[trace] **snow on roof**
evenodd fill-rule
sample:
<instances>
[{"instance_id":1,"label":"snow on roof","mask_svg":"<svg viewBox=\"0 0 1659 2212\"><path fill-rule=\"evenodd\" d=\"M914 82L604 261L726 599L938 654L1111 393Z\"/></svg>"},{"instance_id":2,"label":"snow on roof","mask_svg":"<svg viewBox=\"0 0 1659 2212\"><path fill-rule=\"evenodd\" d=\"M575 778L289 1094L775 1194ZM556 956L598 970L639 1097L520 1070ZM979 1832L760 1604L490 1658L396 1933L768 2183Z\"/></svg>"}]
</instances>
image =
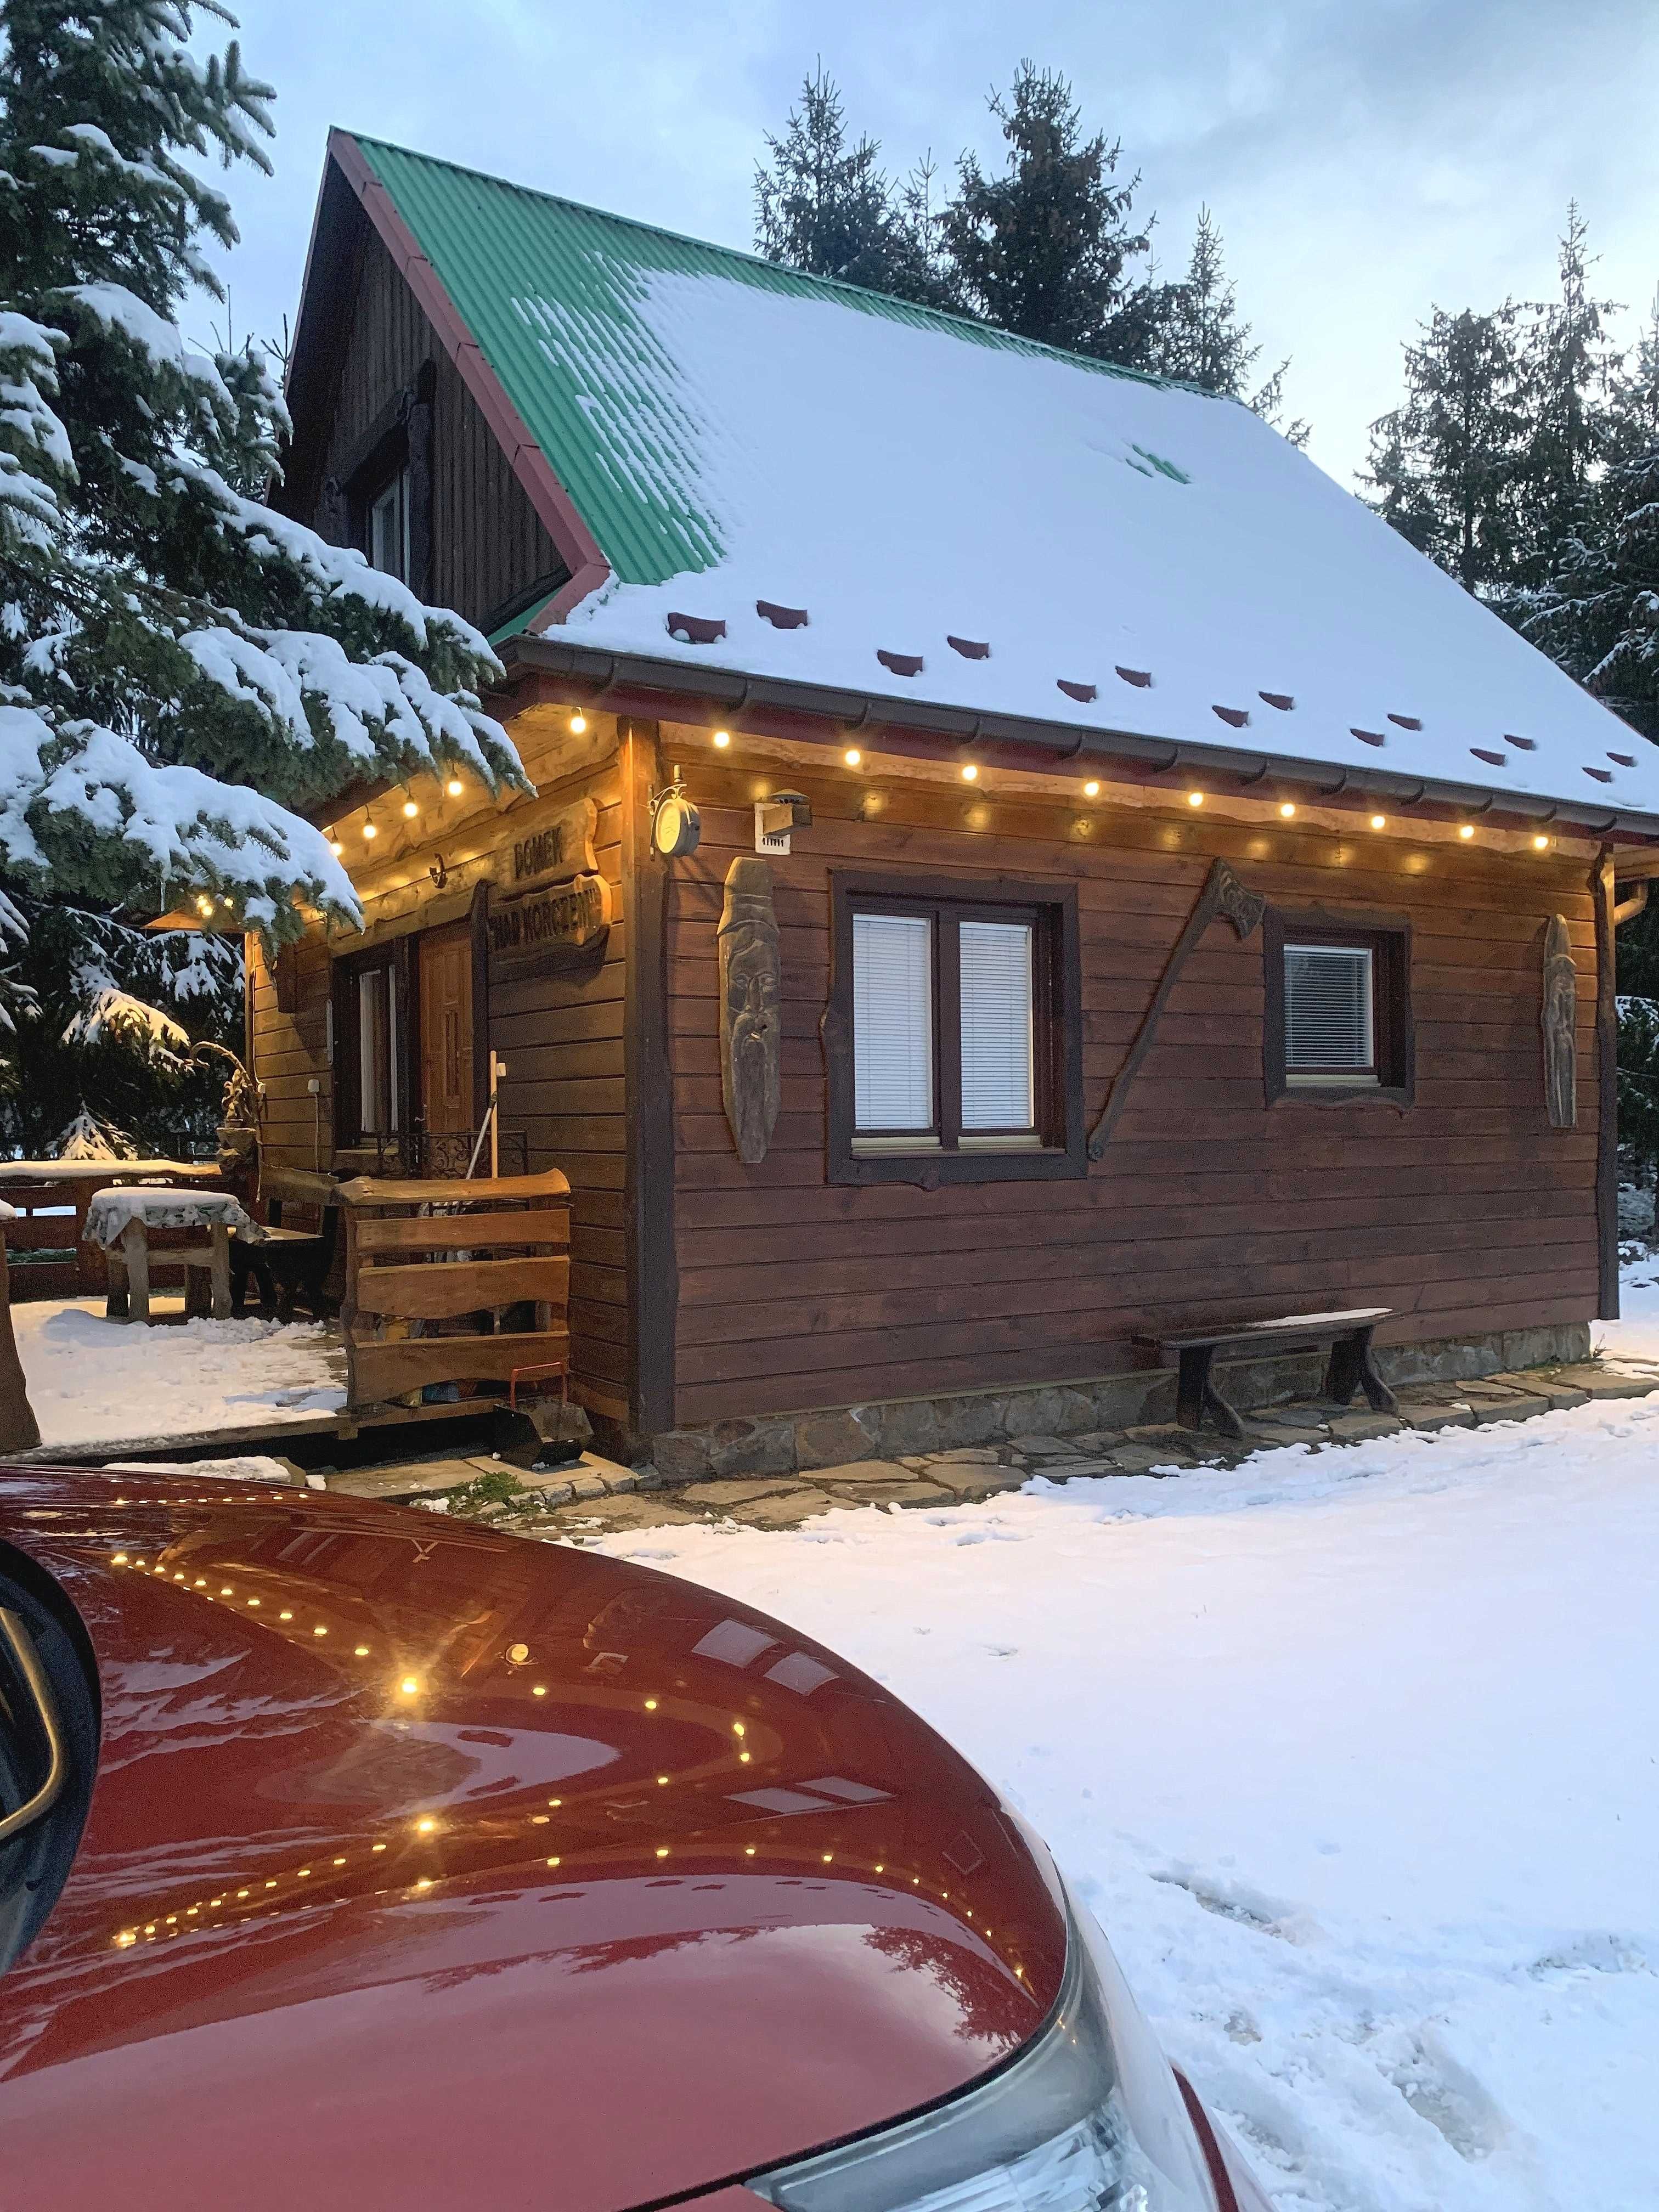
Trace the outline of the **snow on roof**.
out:
<instances>
[{"instance_id":1,"label":"snow on roof","mask_svg":"<svg viewBox=\"0 0 1659 2212\"><path fill-rule=\"evenodd\" d=\"M1066 355L940 314L697 243L370 142L357 142L609 562L611 578L568 613L562 635L576 643L875 696L1443 782L1581 806L1659 814L1659 754L1242 404Z\"/></svg>"}]
</instances>

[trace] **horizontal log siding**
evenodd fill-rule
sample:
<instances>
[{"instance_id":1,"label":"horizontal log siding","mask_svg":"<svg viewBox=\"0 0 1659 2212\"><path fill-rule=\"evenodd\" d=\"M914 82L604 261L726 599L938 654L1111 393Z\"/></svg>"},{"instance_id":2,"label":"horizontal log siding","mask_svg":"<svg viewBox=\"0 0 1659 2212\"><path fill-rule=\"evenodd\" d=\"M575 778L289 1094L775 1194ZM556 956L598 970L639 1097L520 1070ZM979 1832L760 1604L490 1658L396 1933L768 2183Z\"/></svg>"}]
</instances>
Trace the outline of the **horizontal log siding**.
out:
<instances>
[{"instance_id":1,"label":"horizontal log siding","mask_svg":"<svg viewBox=\"0 0 1659 2212\"><path fill-rule=\"evenodd\" d=\"M436 369L432 449L433 492L431 570L424 586L427 600L483 624L538 579L564 572L559 556L499 444L379 236L364 222L356 284L324 467L324 480L347 467L388 404L414 380L422 363L431 358ZM312 526L325 529L327 520L320 492Z\"/></svg>"},{"instance_id":2,"label":"horizontal log siding","mask_svg":"<svg viewBox=\"0 0 1659 2212\"><path fill-rule=\"evenodd\" d=\"M1585 868L1395 842L1097 815L1085 841L1060 809L886 787L878 819L860 820L858 779L806 781L816 819L774 869L783 963L783 1102L771 1152L757 1169L738 1162L720 1104L715 933L728 863L752 846L752 784L730 768L698 769L702 844L674 867L670 935L679 1285L676 1412L679 1422L1106 1373L1130 1363L1133 1333L1327 1304L1389 1304L1403 1315L1385 1334L1398 1342L1589 1319L1596 1297L1595 931ZM1263 1103L1263 945L1214 923L1184 972L1109 1146L1086 1181L849 1188L826 1184L823 1064L817 1034L829 982L830 868L1079 883L1086 1110L1097 1114L1212 859L1219 853L1276 904L1407 914L1413 924L1418 1103L1405 1114L1377 1103ZM1579 1127L1566 1133L1546 1126L1539 1029L1540 932L1553 911L1566 915L1579 970Z\"/></svg>"},{"instance_id":3,"label":"horizontal log siding","mask_svg":"<svg viewBox=\"0 0 1659 2212\"><path fill-rule=\"evenodd\" d=\"M574 798L586 788L598 803L595 859L611 890L613 921L602 966L526 975L493 984L489 1008L489 1042L508 1068L500 1092L503 1129L527 1132L531 1171L557 1167L572 1184L571 1323L574 1384L588 1409L621 1425L628 1421L629 1328L623 1205L625 1144L623 1022L627 930L621 872L619 779L614 762L599 776L563 785L540 781L543 798ZM541 763L528 740L523 747L533 775Z\"/></svg>"}]
</instances>

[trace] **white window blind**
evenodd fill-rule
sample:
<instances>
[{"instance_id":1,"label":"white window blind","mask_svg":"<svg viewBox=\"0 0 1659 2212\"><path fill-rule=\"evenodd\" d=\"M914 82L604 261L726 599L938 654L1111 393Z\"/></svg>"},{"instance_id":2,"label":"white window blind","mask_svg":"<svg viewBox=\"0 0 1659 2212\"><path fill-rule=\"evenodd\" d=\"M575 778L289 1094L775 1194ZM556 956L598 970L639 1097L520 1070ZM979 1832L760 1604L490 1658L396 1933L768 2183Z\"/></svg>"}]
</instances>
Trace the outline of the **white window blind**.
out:
<instances>
[{"instance_id":1,"label":"white window blind","mask_svg":"<svg viewBox=\"0 0 1659 2212\"><path fill-rule=\"evenodd\" d=\"M963 921L959 929L960 962L962 1121L963 1130L1026 1130L1034 1123L1032 931L1030 924Z\"/></svg>"},{"instance_id":2,"label":"white window blind","mask_svg":"<svg viewBox=\"0 0 1659 2212\"><path fill-rule=\"evenodd\" d=\"M397 1007L389 970L382 967L361 970L358 975L358 1047L360 1116L362 1134L387 1133L398 1128L397 1063L398 1054Z\"/></svg>"},{"instance_id":3,"label":"white window blind","mask_svg":"<svg viewBox=\"0 0 1659 2212\"><path fill-rule=\"evenodd\" d=\"M1370 1074L1374 1069L1373 959L1370 948L1318 945L1285 946L1285 1051L1286 1073Z\"/></svg>"},{"instance_id":4,"label":"white window blind","mask_svg":"<svg viewBox=\"0 0 1659 2212\"><path fill-rule=\"evenodd\" d=\"M855 913L853 922L855 1124L860 1132L928 1132L933 1127L933 926L926 917Z\"/></svg>"}]
</instances>

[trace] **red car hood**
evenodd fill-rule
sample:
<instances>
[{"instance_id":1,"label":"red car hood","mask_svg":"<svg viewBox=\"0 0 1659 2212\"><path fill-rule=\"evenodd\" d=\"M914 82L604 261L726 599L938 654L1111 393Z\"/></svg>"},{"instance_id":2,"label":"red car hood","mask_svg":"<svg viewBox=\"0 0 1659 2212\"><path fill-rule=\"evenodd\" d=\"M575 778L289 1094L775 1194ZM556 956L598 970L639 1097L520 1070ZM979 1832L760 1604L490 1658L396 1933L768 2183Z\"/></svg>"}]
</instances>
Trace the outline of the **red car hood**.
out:
<instances>
[{"instance_id":1,"label":"red car hood","mask_svg":"<svg viewBox=\"0 0 1659 2212\"><path fill-rule=\"evenodd\" d=\"M114 2203L263 2211L476 2204L608 2212L698 2189L877 2124L967 2084L1033 2032L1059 1986L1065 1931L1044 1876L986 1784L872 1680L776 1622L670 1577L391 1507L167 1477L7 1471L0 1535L55 1576L82 1617L98 1660L104 1746L88 1821L68 1884L39 1937L0 1985L0 2126L8 2202L71 2212Z\"/></svg>"}]
</instances>

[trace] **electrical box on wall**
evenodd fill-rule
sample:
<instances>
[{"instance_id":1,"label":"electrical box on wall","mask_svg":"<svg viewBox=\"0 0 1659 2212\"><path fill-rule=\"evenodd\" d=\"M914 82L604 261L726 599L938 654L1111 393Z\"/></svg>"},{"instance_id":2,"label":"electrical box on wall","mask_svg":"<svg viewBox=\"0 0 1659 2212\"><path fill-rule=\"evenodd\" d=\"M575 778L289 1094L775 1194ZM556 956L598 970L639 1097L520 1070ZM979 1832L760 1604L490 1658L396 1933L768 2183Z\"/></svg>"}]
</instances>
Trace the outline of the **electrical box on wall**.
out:
<instances>
[{"instance_id":1,"label":"electrical box on wall","mask_svg":"<svg viewBox=\"0 0 1659 2212\"><path fill-rule=\"evenodd\" d=\"M755 803L755 851L762 855L787 855L791 849L791 831L811 827L812 818L811 804L804 794L785 791Z\"/></svg>"}]
</instances>

